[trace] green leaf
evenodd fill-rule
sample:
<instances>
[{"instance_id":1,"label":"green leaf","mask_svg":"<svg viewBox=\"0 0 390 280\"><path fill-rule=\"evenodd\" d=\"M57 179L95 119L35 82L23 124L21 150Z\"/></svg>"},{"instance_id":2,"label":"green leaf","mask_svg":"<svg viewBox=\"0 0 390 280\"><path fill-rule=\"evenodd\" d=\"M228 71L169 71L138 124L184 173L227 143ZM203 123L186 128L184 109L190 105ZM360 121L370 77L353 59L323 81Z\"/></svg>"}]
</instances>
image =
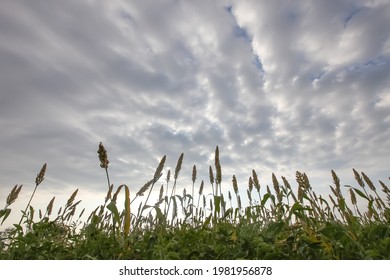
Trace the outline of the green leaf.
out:
<instances>
[{"instance_id":1,"label":"green leaf","mask_svg":"<svg viewBox=\"0 0 390 280\"><path fill-rule=\"evenodd\" d=\"M384 210L384 216L389 224L390 222L390 209L388 208Z\"/></svg>"},{"instance_id":2,"label":"green leaf","mask_svg":"<svg viewBox=\"0 0 390 280\"><path fill-rule=\"evenodd\" d=\"M235 208L234 215L234 220L235 220L239 217L240 211L240 209L239 208Z\"/></svg>"},{"instance_id":3,"label":"green leaf","mask_svg":"<svg viewBox=\"0 0 390 280\"><path fill-rule=\"evenodd\" d=\"M290 211L293 212L301 210L302 210L306 209L298 202L295 202Z\"/></svg>"},{"instance_id":4,"label":"green leaf","mask_svg":"<svg viewBox=\"0 0 390 280\"><path fill-rule=\"evenodd\" d=\"M210 214L206 219L203 224L203 227L206 227L210 224L211 218L212 215Z\"/></svg>"},{"instance_id":5,"label":"green leaf","mask_svg":"<svg viewBox=\"0 0 390 280\"><path fill-rule=\"evenodd\" d=\"M353 188L354 191L361 197L367 199L365 200L369 200L369 198L361 191L359 189Z\"/></svg>"},{"instance_id":6,"label":"green leaf","mask_svg":"<svg viewBox=\"0 0 390 280\"><path fill-rule=\"evenodd\" d=\"M321 197L320 196L319 200L327 205L328 209L329 208L329 204L326 200Z\"/></svg>"},{"instance_id":7,"label":"green leaf","mask_svg":"<svg viewBox=\"0 0 390 280\"><path fill-rule=\"evenodd\" d=\"M0 210L0 218L3 217L3 219L1 223L1 226L10 214L11 213L11 209L3 209L5 210Z\"/></svg>"},{"instance_id":8,"label":"green leaf","mask_svg":"<svg viewBox=\"0 0 390 280\"><path fill-rule=\"evenodd\" d=\"M220 213L221 200L221 196L214 196L215 214L216 213L220 214L218 213Z\"/></svg>"},{"instance_id":9,"label":"green leaf","mask_svg":"<svg viewBox=\"0 0 390 280\"><path fill-rule=\"evenodd\" d=\"M19 231L23 232L23 230L22 226L21 226L18 224L13 224L17 231Z\"/></svg>"},{"instance_id":10,"label":"green leaf","mask_svg":"<svg viewBox=\"0 0 390 280\"><path fill-rule=\"evenodd\" d=\"M176 196L179 200L182 205L183 203L183 198L179 195L175 195L175 198Z\"/></svg>"},{"instance_id":11,"label":"green leaf","mask_svg":"<svg viewBox=\"0 0 390 280\"><path fill-rule=\"evenodd\" d=\"M324 228L318 231L320 232L320 233L333 240L339 240L343 238L346 234L345 230L342 225L338 224L334 222L326 222L326 224Z\"/></svg>"},{"instance_id":12,"label":"green leaf","mask_svg":"<svg viewBox=\"0 0 390 280\"><path fill-rule=\"evenodd\" d=\"M280 233L281 233L284 228L284 222L282 221L280 222L271 222L265 230L265 234L267 238L273 239Z\"/></svg>"},{"instance_id":13,"label":"green leaf","mask_svg":"<svg viewBox=\"0 0 390 280\"><path fill-rule=\"evenodd\" d=\"M156 219L158 220L162 220L164 219L164 215L159 207L154 206L154 208L156 211Z\"/></svg>"},{"instance_id":14,"label":"green leaf","mask_svg":"<svg viewBox=\"0 0 390 280\"><path fill-rule=\"evenodd\" d=\"M252 216L251 209L250 207L246 207L245 212L246 217L247 215L247 219L249 219L250 220Z\"/></svg>"},{"instance_id":15,"label":"green leaf","mask_svg":"<svg viewBox=\"0 0 390 280\"><path fill-rule=\"evenodd\" d=\"M295 216L302 220L306 220L306 217L302 212L296 211L294 213Z\"/></svg>"},{"instance_id":16,"label":"green leaf","mask_svg":"<svg viewBox=\"0 0 390 280\"><path fill-rule=\"evenodd\" d=\"M266 193L263 197L261 202L261 206L264 207L267 201L270 197L271 195L268 193Z\"/></svg>"},{"instance_id":17,"label":"green leaf","mask_svg":"<svg viewBox=\"0 0 390 280\"><path fill-rule=\"evenodd\" d=\"M29 218L30 224L33 220L35 211L33 207L30 205L29 208L30 209L29 216L30 216Z\"/></svg>"},{"instance_id":18,"label":"green leaf","mask_svg":"<svg viewBox=\"0 0 390 280\"><path fill-rule=\"evenodd\" d=\"M303 192L303 196L302 194L303 198L304 198L309 201L312 202L312 199L308 196L306 192Z\"/></svg>"},{"instance_id":19,"label":"green leaf","mask_svg":"<svg viewBox=\"0 0 390 280\"><path fill-rule=\"evenodd\" d=\"M113 214L114 221L117 223L121 222L120 221L120 216L115 202L113 201L112 201L106 206L109 211Z\"/></svg>"},{"instance_id":20,"label":"green leaf","mask_svg":"<svg viewBox=\"0 0 390 280\"><path fill-rule=\"evenodd\" d=\"M224 219L225 219L232 214L233 210L232 208L229 208L225 213L223 217L221 218Z\"/></svg>"},{"instance_id":21,"label":"green leaf","mask_svg":"<svg viewBox=\"0 0 390 280\"><path fill-rule=\"evenodd\" d=\"M288 219L290 220L292 215L294 214L297 217L301 219L305 219L305 217L303 211L312 211L311 209L307 207L303 207L299 202L295 202L293 206L291 207L290 212Z\"/></svg>"},{"instance_id":22,"label":"green leaf","mask_svg":"<svg viewBox=\"0 0 390 280\"><path fill-rule=\"evenodd\" d=\"M150 205L149 205L145 205L142 207L142 211L152 207L155 207Z\"/></svg>"},{"instance_id":23,"label":"green leaf","mask_svg":"<svg viewBox=\"0 0 390 280\"><path fill-rule=\"evenodd\" d=\"M344 213L346 205L345 203L345 199L343 198L342 198L337 202L339 202L339 206L342 212L343 211Z\"/></svg>"}]
</instances>

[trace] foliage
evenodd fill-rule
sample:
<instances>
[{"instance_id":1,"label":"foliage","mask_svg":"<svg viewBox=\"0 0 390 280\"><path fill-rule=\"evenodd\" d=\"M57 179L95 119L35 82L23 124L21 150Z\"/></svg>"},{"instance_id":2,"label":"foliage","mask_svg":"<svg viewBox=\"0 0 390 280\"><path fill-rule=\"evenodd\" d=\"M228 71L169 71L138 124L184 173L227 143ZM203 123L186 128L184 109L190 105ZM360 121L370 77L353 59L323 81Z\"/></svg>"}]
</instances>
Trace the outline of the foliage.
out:
<instances>
[{"instance_id":1,"label":"foliage","mask_svg":"<svg viewBox=\"0 0 390 280\"><path fill-rule=\"evenodd\" d=\"M77 207L81 201L75 201L78 190L73 193L54 219L52 213L55 197L50 201L44 214L39 209L37 221L36 212L31 203L38 186L43 182L46 169L46 163L37 175L35 188L19 222L0 235L0 259L303 259L390 259L390 192L388 187L380 180L380 192L366 174L353 171L358 186L342 186L335 172L331 171L333 182L329 199L317 195L313 190L305 173L296 172L297 189L295 193L286 178L281 177L282 185L272 173L272 189L268 185L263 193L256 173L254 169L249 179L247 193L249 204L243 208L235 175L232 179L233 192L222 192L222 172L218 146L215 152L214 170L210 165L209 173L212 195L204 194L204 180L200 185L199 190L195 193L195 185L197 174L196 165L193 166L191 193L176 194L177 183L183 160L184 154L179 156L172 183L170 170L166 175L166 185L160 188L158 201L150 203L150 195L161 176L166 157L162 158L152 178L137 192L131 201L129 187L121 184L113 194L114 187L110 182L108 170L109 161L104 146L100 142L98 151L101 168L105 169L108 186L108 191L103 205L98 206L89 216L86 222L81 221L84 211L74 220ZM16 185L8 195L4 209L0 210L0 222L4 222L12 211L10 207L17 198L23 186ZM125 205L122 210L117 204L117 198L123 188ZM360 199L368 205L364 211L358 207ZM131 209L137 199L139 204L137 212ZM147 191L147 196L144 201L140 201ZM348 200L345 193L350 194Z\"/></svg>"}]
</instances>

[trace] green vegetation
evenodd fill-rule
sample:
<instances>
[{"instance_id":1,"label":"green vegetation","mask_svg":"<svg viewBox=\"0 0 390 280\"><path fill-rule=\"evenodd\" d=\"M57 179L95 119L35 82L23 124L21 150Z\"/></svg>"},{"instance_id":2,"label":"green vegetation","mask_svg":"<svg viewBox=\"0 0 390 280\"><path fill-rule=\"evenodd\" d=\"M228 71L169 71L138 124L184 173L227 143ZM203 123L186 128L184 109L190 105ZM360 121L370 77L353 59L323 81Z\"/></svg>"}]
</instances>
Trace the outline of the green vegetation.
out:
<instances>
[{"instance_id":1,"label":"green vegetation","mask_svg":"<svg viewBox=\"0 0 390 280\"><path fill-rule=\"evenodd\" d=\"M158 201L151 202L151 194L162 175L166 157L162 158L153 176L135 195L131 194L127 185L120 185L115 192L110 180L108 170L109 161L104 146L100 143L98 153L101 167L106 171L108 191L103 205L98 206L89 216L86 222L80 222L84 210L75 218L76 209L80 202L75 200L77 189L53 218L54 197L49 203L44 214L41 210L37 212L30 204L35 192L44 179L46 163L37 176L35 188L19 222L0 236L0 259L390 259L390 192L388 187L380 180L380 191L365 174L352 169L358 186L341 186L335 171L331 172L333 183L331 187L332 195L325 199L314 192L305 173L296 172L297 190L295 193L286 178L281 177L282 185L272 173L272 187L261 188L256 171L252 170L246 193L249 205L242 206L236 178L232 177L232 190L222 187L222 170L217 146L214 166L209 168L209 181L212 191L210 195L204 194L204 180L196 188L197 170L193 165L192 185L180 195L175 193L184 155L180 155L172 179L170 170L166 175L166 184L160 187ZM7 197L4 209L0 210L1 224L7 219L11 211L10 206L17 198L23 186L16 185ZM117 207L117 197L124 195L124 207ZM358 205L367 205L365 210L359 209ZM133 209L136 200L139 206Z\"/></svg>"}]
</instances>

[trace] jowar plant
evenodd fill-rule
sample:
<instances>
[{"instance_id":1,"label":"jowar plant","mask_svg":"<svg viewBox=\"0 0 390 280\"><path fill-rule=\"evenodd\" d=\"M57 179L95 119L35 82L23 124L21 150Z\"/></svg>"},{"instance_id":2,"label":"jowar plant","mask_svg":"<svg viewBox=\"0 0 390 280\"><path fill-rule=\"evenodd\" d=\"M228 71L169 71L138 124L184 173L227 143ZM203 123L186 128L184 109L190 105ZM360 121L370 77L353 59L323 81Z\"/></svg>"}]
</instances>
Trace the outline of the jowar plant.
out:
<instances>
[{"instance_id":1,"label":"jowar plant","mask_svg":"<svg viewBox=\"0 0 390 280\"><path fill-rule=\"evenodd\" d=\"M215 150L214 164L209 169L210 194L205 192L205 181L201 181L199 187L195 189L198 169L193 165L190 190L183 188L183 193L177 194L179 175L185 154L180 155L173 173L169 170L165 176L165 184L161 185L157 201L151 202L152 192L163 175L166 156L162 158L153 175L135 194L131 194L129 187L124 184L117 187L115 192L108 173L109 161L105 147L100 142L98 150L100 165L106 172L108 190L103 204L95 208L86 219L82 220L85 209L76 215L76 209L82 200L75 201L79 189L73 192L64 206L60 208L56 216L52 214L55 197L50 200L45 211L39 210L37 215L31 203L39 185L43 182L47 167L45 163L36 178L34 190L19 221L0 235L0 259L390 259L390 192L385 183L379 181L381 189L377 188L365 173L352 170L358 186L341 185L340 180L332 169L331 174L334 183L330 187L331 193L328 197L317 195L305 173L296 172L297 187L292 187L285 177L278 178L272 173L272 187L262 188L255 170L251 173L246 191L248 205L242 205L236 176L232 175L232 190L222 187L222 172L218 145ZM18 197L23 185L16 185L8 195L5 206L0 212L1 224L9 217L12 205ZM123 189L124 207L118 207L117 199ZM361 209L361 205L366 205L365 209Z\"/></svg>"}]
</instances>

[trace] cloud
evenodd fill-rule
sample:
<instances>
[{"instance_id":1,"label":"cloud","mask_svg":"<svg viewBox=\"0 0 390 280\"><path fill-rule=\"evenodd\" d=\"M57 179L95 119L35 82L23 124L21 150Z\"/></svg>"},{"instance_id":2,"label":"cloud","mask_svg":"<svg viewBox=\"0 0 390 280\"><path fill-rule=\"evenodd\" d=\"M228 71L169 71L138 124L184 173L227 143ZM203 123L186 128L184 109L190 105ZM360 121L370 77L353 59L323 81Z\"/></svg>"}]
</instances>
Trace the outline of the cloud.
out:
<instances>
[{"instance_id":1,"label":"cloud","mask_svg":"<svg viewBox=\"0 0 390 280\"><path fill-rule=\"evenodd\" d=\"M109 172L114 185L127 183L133 192L149 180L163 155L167 155L166 169L174 169L182 151L185 155L182 173L182 188L189 184L193 164L197 165L200 178L208 182L208 167L213 164L213 155L216 145L220 147L225 189L231 188L231 176L235 173L243 189L253 168L257 170L263 185L270 184L272 172L293 182L296 170L307 172L322 192L331 183L330 169L334 169L353 180L351 169L355 168L383 181L387 175L390 126L390 81L390 41L387 30L390 23L389 8L385 1L359 1L346 0L291 3L283 1L68 1L6 1L0 13L0 121L2 156L0 183L3 190L17 184L24 184L26 197L42 164L48 162L47 179L41 189L42 197L49 197L52 192L70 193L77 187L95 201L84 199L88 205L97 206L96 198L102 193L102 201L107 189L104 170L100 168L96 151L101 140L107 148L110 162ZM49 202L37 199L36 204Z\"/></svg>"}]
</instances>

